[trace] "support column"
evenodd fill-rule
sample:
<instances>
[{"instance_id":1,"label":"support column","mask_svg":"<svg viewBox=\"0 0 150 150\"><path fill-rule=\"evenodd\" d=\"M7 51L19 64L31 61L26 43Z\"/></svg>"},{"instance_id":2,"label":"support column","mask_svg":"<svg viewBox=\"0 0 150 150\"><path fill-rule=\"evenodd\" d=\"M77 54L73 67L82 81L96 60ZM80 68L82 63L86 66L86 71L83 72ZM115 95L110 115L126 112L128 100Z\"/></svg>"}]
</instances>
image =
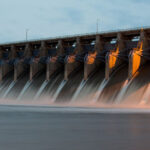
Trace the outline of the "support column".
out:
<instances>
[{"instance_id":1,"label":"support column","mask_svg":"<svg viewBox=\"0 0 150 150\"><path fill-rule=\"evenodd\" d=\"M50 77L50 63L46 64L46 80L49 81Z\"/></svg>"},{"instance_id":2,"label":"support column","mask_svg":"<svg viewBox=\"0 0 150 150\"><path fill-rule=\"evenodd\" d=\"M3 77L3 65L0 65L0 83L2 81Z\"/></svg>"},{"instance_id":3,"label":"support column","mask_svg":"<svg viewBox=\"0 0 150 150\"><path fill-rule=\"evenodd\" d=\"M124 62L123 60L119 58L119 53L120 53L124 50L125 46L123 35L120 33L119 34L118 32L117 37L116 49L111 51L106 54L105 63L106 64L105 67L105 78L107 81L110 77L110 76L116 68L117 68Z\"/></svg>"},{"instance_id":4,"label":"support column","mask_svg":"<svg viewBox=\"0 0 150 150\"><path fill-rule=\"evenodd\" d=\"M3 73L2 68L3 66L2 61L3 61L2 58L3 60L2 55L3 57L2 50L3 52L2 47L0 47L0 62L1 60L0 69L0 83L2 81Z\"/></svg>"},{"instance_id":5,"label":"support column","mask_svg":"<svg viewBox=\"0 0 150 150\"><path fill-rule=\"evenodd\" d=\"M42 41L41 43L40 54L41 58L42 57L46 56L46 45L45 41Z\"/></svg>"},{"instance_id":6,"label":"support column","mask_svg":"<svg viewBox=\"0 0 150 150\"><path fill-rule=\"evenodd\" d=\"M13 64L11 65L7 63L9 62L3 62L5 63L1 66L1 70L2 74L1 73L2 77L1 75L1 81L5 75L14 69ZM9 60L7 61L13 60L15 56L15 49L14 45L11 45L10 48L9 56Z\"/></svg>"},{"instance_id":7,"label":"support column","mask_svg":"<svg viewBox=\"0 0 150 150\"><path fill-rule=\"evenodd\" d=\"M143 56L143 54L146 48L148 48L149 44L148 43L147 36L144 30L142 28L140 35L140 40L137 46L137 48L135 48L130 52L129 59L129 65L128 78L130 79L138 73L138 71L143 64L145 64L146 60L147 61Z\"/></svg>"},{"instance_id":8,"label":"support column","mask_svg":"<svg viewBox=\"0 0 150 150\"><path fill-rule=\"evenodd\" d=\"M15 46L11 46L11 49L10 60L15 61L16 57L16 50ZM18 76L18 64L11 64L13 65L14 75L14 81L16 81ZM14 62L13 61L13 63L14 63Z\"/></svg>"},{"instance_id":9,"label":"support column","mask_svg":"<svg viewBox=\"0 0 150 150\"><path fill-rule=\"evenodd\" d=\"M99 52L103 50L102 40L101 39L100 35L97 35L96 38L95 46L94 48L94 52L90 54L88 54L88 55L85 62L84 63L84 80L87 80L89 76L96 68L100 66L100 61L96 61L96 57Z\"/></svg>"},{"instance_id":10,"label":"support column","mask_svg":"<svg viewBox=\"0 0 150 150\"><path fill-rule=\"evenodd\" d=\"M77 37L76 42L76 48L74 49L74 53L69 56L68 57L66 60L64 68L64 80L68 80L69 76L74 70L80 66L80 63L75 60L76 56L76 54L80 54L82 50L81 46L80 39L81 38Z\"/></svg>"},{"instance_id":11,"label":"support column","mask_svg":"<svg viewBox=\"0 0 150 150\"><path fill-rule=\"evenodd\" d=\"M22 74L24 70L24 66L23 62L19 60L19 62L18 63L14 65L14 81L16 81L21 74ZM30 49L30 45L28 44L26 44L25 46L24 53L25 58L26 57L30 57L31 55Z\"/></svg>"},{"instance_id":12,"label":"support column","mask_svg":"<svg viewBox=\"0 0 150 150\"><path fill-rule=\"evenodd\" d=\"M71 63L69 61L65 63L65 69L64 76L64 80L68 80L70 74L78 67L79 67L80 64L79 63L74 61L75 62Z\"/></svg>"},{"instance_id":13,"label":"support column","mask_svg":"<svg viewBox=\"0 0 150 150\"><path fill-rule=\"evenodd\" d=\"M51 62L49 63L48 63L46 67L47 67L46 70L46 80L49 81L51 76L52 75L58 70L62 68L62 65L56 62Z\"/></svg>"},{"instance_id":14,"label":"support column","mask_svg":"<svg viewBox=\"0 0 150 150\"><path fill-rule=\"evenodd\" d=\"M17 81L18 77L22 74L24 70L24 66L22 65L25 65L21 62L19 62L15 65L14 66L14 81Z\"/></svg>"},{"instance_id":15,"label":"support column","mask_svg":"<svg viewBox=\"0 0 150 150\"><path fill-rule=\"evenodd\" d=\"M31 82L33 78L43 67L43 65L39 63L40 58L39 59L33 58L33 60L30 65L30 71L29 75L29 79ZM32 55L32 51L31 47L29 47L27 53L27 54L31 56L29 56L30 58ZM40 48L40 53L41 51L41 46ZM39 58L41 55L41 52L40 54Z\"/></svg>"},{"instance_id":16,"label":"support column","mask_svg":"<svg viewBox=\"0 0 150 150\"><path fill-rule=\"evenodd\" d=\"M32 62L30 65L30 72L29 79L31 82L33 78L43 67L43 65L37 62Z\"/></svg>"},{"instance_id":17,"label":"support column","mask_svg":"<svg viewBox=\"0 0 150 150\"><path fill-rule=\"evenodd\" d=\"M46 63L46 80L49 81L51 76L52 75L57 71L63 67L62 64L58 63L57 61L58 57L64 54L63 44L62 40L59 40L58 43L58 48L56 52L56 56L52 56L48 63L47 65Z\"/></svg>"}]
</instances>

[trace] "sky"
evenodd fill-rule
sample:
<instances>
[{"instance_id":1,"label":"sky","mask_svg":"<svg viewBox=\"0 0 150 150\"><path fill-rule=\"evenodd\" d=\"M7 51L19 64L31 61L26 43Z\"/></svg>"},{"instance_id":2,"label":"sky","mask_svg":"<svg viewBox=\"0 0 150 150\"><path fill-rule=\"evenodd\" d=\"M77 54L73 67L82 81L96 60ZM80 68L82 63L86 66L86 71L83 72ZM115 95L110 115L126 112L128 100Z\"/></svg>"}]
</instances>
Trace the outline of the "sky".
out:
<instances>
[{"instance_id":1,"label":"sky","mask_svg":"<svg viewBox=\"0 0 150 150\"><path fill-rule=\"evenodd\" d=\"M96 32L97 28L97 21L98 23L98 28L99 32L113 30L130 28L146 26L150 26L150 8L150 1L148 0L95 0L0 0L0 43L10 42L17 41L21 41L26 39L26 31L28 28L28 39L36 39L53 37L70 35L79 34L91 33Z\"/></svg>"}]
</instances>

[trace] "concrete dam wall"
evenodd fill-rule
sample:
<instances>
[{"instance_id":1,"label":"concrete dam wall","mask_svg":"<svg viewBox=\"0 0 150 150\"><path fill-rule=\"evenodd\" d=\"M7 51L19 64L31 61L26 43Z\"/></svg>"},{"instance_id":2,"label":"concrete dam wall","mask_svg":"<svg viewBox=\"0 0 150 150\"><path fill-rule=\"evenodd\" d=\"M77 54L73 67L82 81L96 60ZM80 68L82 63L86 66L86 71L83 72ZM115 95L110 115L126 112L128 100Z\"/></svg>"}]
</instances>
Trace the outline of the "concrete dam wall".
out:
<instances>
[{"instance_id":1,"label":"concrete dam wall","mask_svg":"<svg viewBox=\"0 0 150 150\"><path fill-rule=\"evenodd\" d=\"M111 32L67 37L31 41L1 44L0 47L0 97L1 101L10 100L25 101L31 101L33 102L46 100L52 103L89 103L132 104L146 104L150 103L149 99L150 97L150 51L150 28L146 28L142 29L136 29L124 31Z\"/></svg>"}]
</instances>

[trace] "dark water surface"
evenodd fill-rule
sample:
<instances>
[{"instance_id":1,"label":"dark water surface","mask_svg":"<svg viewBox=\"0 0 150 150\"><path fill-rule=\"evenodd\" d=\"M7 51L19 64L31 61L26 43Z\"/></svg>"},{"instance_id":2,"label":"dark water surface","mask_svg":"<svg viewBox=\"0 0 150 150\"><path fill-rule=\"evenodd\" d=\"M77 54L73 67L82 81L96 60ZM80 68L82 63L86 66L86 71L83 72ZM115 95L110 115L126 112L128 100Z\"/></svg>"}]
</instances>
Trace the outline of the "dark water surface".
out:
<instances>
[{"instance_id":1,"label":"dark water surface","mask_svg":"<svg viewBox=\"0 0 150 150\"><path fill-rule=\"evenodd\" d=\"M107 111L98 109L92 109L70 108L60 108L38 107L9 106L0 106L0 149L3 150L150 150L150 113L138 113L134 112L128 113L119 113L119 110L115 112L112 110Z\"/></svg>"}]
</instances>

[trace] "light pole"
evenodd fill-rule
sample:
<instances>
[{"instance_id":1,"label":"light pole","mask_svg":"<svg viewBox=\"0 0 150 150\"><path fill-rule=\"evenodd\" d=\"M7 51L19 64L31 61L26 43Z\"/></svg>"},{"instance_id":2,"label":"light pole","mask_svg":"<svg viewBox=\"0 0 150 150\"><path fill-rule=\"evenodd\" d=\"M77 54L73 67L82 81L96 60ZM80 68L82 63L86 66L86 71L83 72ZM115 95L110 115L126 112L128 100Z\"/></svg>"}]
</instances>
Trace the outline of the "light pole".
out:
<instances>
[{"instance_id":1,"label":"light pole","mask_svg":"<svg viewBox=\"0 0 150 150\"><path fill-rule=\"evenodd\" d=\"M96 33L100 32L99 31L99 19L97 19L96 28Z\"/></svg>"},{"instance_id":2,"label":"light pole","mask_svg":"<svg viewBox=\"0 0 150 150\"><path fill-rule=\"evenodd\" d=\"M26 41L28 41L28 33L29 29L26 29Z\"/></svg>"}]
</instances>

